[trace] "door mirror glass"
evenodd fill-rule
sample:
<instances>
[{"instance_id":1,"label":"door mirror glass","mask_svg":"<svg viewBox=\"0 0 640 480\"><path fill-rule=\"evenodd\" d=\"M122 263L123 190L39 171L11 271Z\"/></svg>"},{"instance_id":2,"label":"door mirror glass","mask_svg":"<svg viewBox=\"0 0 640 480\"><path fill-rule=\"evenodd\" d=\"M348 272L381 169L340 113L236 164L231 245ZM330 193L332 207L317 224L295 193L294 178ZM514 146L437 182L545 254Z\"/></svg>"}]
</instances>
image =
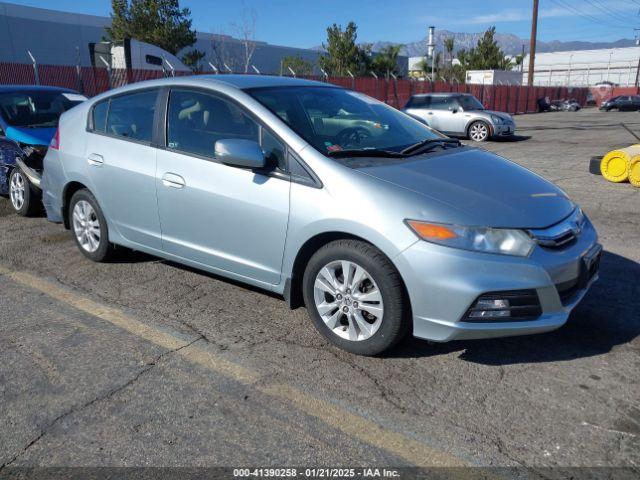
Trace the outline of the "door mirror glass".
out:
<instances>
[{"instance_id":1,"label":"door mirror glass","mask_svg":"<svg viewBox=\"0 0 640 480\"><path fill-rule=\"evenodd\" d=\"M222 139L215 142L215 158L225 164L240 167L254 169L263 169L266 165L266 161L265 156L258 142L250 140L238 139Z\"/></svg>"}]
</instances>

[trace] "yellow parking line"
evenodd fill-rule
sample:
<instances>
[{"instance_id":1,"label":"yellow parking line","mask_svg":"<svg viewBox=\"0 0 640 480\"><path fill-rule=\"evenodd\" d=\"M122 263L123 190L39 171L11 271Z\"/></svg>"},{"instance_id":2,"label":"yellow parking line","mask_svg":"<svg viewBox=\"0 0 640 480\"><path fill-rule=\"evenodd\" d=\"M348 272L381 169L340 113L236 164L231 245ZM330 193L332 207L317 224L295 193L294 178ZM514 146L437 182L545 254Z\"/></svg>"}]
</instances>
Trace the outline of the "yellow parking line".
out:
<instances>
[{"instance_id":1,"label":"yellow parking line","mask_svg":"<svg viewBox=\"0 0 640 480\"><path fill-rule=\"evenodd\" d=\"M328 425L364 442L384 450L417 466L442 466L453 467L466 465L457 457L430 447L405 435L392 431L373 421L352 413L329 402L317 398L289 385L283 384L273 384L261 385L257 383L261 378L259 374L221 357L204 346L194 345L177 351L187 360L243 384L251 385L260 392L290 404L299 410L322 421ZM28 273L14 271L0 265L0 274L22 285L41 292L54 299L107 322L146 340L164 348L174 350L189 344L193 339L180 334L148 325L128 316L120 310L97 303Z\"/></svg>"}]
</instances>

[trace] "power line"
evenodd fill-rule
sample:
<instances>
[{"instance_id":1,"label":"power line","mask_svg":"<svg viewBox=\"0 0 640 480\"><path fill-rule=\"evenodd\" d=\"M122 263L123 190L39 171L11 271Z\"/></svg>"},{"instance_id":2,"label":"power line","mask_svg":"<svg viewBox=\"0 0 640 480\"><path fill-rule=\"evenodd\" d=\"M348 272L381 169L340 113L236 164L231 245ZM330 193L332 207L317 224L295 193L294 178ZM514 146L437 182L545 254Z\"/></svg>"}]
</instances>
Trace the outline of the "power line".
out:
<instances>
[{"instance_id":1,"label":"power line","mask_svg":"<svg viewBox=\"0 0 640 480\"><path fill-rule=\"evenodd\" d=\"M624 25L621 23L616 24L606 20L598 18L590 14L585 13L578 8L564 0L550 0L554 3L560 7L583 18L599 25L607 24L616 28L629 28L629 25Z\"/></svg>"},{"instance_id":2,"label":"power line","mask_svg":"<svg viewBox=\"0 0 640 480\"><path fill-rule=\"evenodd\" d=\"M629 21L629 15L625 14L620 11L608 6L604 5L601 0L584 0L588 3L600 11L609 16L617 21L621 21L625 22L625 23Z\"/></svg>"}]
</instances>

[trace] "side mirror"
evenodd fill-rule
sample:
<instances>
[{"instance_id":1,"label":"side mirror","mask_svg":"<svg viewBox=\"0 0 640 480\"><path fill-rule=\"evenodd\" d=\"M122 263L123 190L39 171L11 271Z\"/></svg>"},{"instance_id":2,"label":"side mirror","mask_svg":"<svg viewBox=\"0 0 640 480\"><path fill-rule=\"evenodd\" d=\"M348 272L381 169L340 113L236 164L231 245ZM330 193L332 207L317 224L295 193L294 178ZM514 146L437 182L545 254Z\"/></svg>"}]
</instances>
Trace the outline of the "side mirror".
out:
<instances>
[{"instance_id":1,"label":"side mirror","mask_svg":"<svg viewBox=\"0 0 640 480\"><path fill-rule=\"evenodd\" d=\"M214 150L215 158L221 162L228 165L252 169L263 169L266 165L266 161L265 156L260 146L256 141L240 139L222 139L215 142Z\"/></svg>"},{"instance_id":2,"label":"side mirror","mask_svg":"<svg viewBox=\"0 0 640 480\"><path fill-rule=\"evenodd\" d=\"M455 107L449 107L449 111L454 114L457 113L458 109Z\"/></svg>"}]
</instances>

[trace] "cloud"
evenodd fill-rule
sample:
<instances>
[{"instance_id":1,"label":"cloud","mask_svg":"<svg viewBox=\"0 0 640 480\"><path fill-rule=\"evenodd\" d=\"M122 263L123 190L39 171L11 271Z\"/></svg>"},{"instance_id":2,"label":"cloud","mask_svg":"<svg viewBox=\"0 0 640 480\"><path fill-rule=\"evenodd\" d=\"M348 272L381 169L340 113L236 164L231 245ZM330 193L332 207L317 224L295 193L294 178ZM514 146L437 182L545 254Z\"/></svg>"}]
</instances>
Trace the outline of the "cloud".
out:
<instances>
[{"instance_id":1,"label":"cloud","mask_svg":"<svg viewBox=\"0 0 640 480\"><path fill-rule=\"evenodd\" d=\"M529 21L532 14L530 10L504 10L506 11L496 13L479 15L465 20L460 20L459 23L464 24L478 24L499 23L525 21ZM575 13L563 8L556 8L544 9L539 10L539 18L550 18L575 16Z\"/></svg>"},{"instance_id":2,"label":"cloud","mask_svg":"<svg viewBox=\"0 0 640 480\"><path fill-rule=\"evenodd\" d=\"M531 9L507 9L493 13L488 13L465 18L461 18L452 21L449 19L442 18L442 23L462 25L482 25L513 22L531 21ZM548 18L576 17L576 13L566 8L558 7L540 9L539 14L539 19ZM576 6L583 14L587 14L595 17L604 15L604 12L593 7ZM636 11L638 7L631 4L616 1L609 4L609 7L616 7L621 10ZM432 17L428 20L433 21L438 20Z\"/></svg>"}]
</instances>

